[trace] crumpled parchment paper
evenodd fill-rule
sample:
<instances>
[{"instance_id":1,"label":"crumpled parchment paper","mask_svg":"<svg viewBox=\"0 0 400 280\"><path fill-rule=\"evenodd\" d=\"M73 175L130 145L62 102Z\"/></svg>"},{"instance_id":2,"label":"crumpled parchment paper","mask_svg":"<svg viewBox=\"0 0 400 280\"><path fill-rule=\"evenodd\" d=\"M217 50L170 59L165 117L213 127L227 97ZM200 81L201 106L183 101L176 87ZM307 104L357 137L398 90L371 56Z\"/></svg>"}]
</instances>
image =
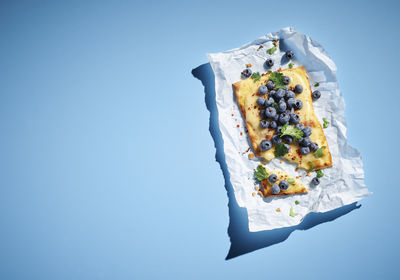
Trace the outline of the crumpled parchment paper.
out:
<instances>
[{"instance_id":1,"label":"crumpled parchment paper","mask_svg":"<svg viewBox=\"0 0 400 280\"><path fill-rule=\"evenodd\" d=\"M337 67L322 46L309 37L298 32L292 28L288 27L261 37L239 48L223 52L208 55L215 77L216 100L219 118L219 125L224 143L224 151L232 185L238 205L247 209L250 232L293 226L299 224L309 212L326 212L357 201L370 194L364 183L364 172L360 152L347 144L345 113L345 102L339 90L335 72ZM284 51L290 49L295 53L292 67L305 66L313 91L316 81L320 84L318 88L322 95L320 99L314 103L314 110L322 124L322 118L326 118L330 123L328 128L324 129L332 156L334 166L323 170L324 175L319 186L310 188L310 181L315 175L314 171L310 176L306 176L307 171L300 169L296 171L296 165L278 159L274 159L266 164L267 169L282 169L294 176L301 176L300 179L310 192L305 195L296 195L268 198L263 198L257 194L253 197L253 192L257 193L255 187L254 170L261 161L256 157L251 161L248 157L249 153L253 153L245 129L245 124L234 95L232 84L240 79L241 72L247 63L251 63L253 72L266 73L264 61L271 56L276 64L270 69L274 71L280 68L288 68L288 62L281 64ZM267 54L266 50L272 47L274 39L280 39L280 48L272 55ZM298 215L293 218L289 214L291 206ZM262 49L258 49L261 44L265 45ZM295 200L301 202L296 205ZM281 211L277 212L278 207Z\"/></svg>"}]
</instances>

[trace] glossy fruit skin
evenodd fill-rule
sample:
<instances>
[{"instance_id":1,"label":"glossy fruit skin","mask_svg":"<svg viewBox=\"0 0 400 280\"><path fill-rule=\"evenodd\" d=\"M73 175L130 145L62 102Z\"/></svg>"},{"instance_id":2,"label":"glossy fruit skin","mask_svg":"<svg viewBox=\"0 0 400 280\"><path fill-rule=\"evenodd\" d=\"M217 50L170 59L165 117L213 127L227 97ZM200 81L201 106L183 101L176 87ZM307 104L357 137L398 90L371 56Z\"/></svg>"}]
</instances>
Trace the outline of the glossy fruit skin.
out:
<instances>
[{"instance_id":1,"label":"glossy fruit skin","mask_svg":"<svg viewBox=\"0 0 400 280\"><path fill-rule=\"evenodd\" d=\"M311 181L311 185L314 186L318 186L320 183L320 179L316 177L314 177Z\"/></svg>"},{"instance_id":2,"label":"glossy fruit skin","mask_svg":"<svg viewBox=\"0 0 400 280\"><path fill-rule=\"evenodd\" d=\"M270 149L272 148L272 144L271 141L267 140L262 140L260 144L260 146L261 150L265 151Z\"/></svg>"},{"instance_id":3,"label":"glossy fruit skin","mask_svg":"<svg viewBox=\"0 0 400 280\"><path fill-rule=\"evenodd\" d=\"M278 134L282 134L281 133L282 126L278 126L276 130L277 135Z\"/></svg>"},{"instance_id":4,"label":"glossy fruit skin","mask_svg":"<svg viewBox=\"0 0 400 280\"><path fill-rule=\"evenodd\" d=\"M289 188L289 184L286 180L282 180L279 184L280 189L283 190L287 190Z\"/></svg>"},{"instance_id":5,"label":"glossy fruit skin","mask_svg":"<svg viewBox=\"0 0 400 280\"><path fill-rule=\"evenodd\" d=\"M297 128L301 130L304 128L304 125L300 123L296 125Z\"/></svg>"},{"instance_id":6,"label":"glossy fruit skin","mask_svg":"<svg viewBox=\"0 0 400 280\"><path fill-rule=\"evenodd\" d=\"M260 95L264 95L268 92L268 88L264 85L261 85L259 88L259 93Z\"/></svg>"},{"instance_id":7,"label":"glossy fruit skin","mask_svg":"<svg viewBox=\"0 0 400 280\"><path fill-rule=\"evenodd\" d=\"M295 98L295 93L293 91L287 90L285 94L285 99L287 99L287 100L291 98Z\"/></svg>"},{"instance_id":8,"label":"glossy fruit skin","mask_svg":"<svg viewBox=\"0 0 400 280\"><path fill-rule=\"evenodd\" d=\"M287 108L287 106L285 102L284 101L280 101L278 104L278 112L281 113L285 112Z\"/></svg>"},{"instance_id":9,"label":"glossy fruit skin","mask_svg":"<svg viewBox=\"0 0 400 280\"><path fill-rule=\"evenodd\" d=\"M268 118L274 118L274 117L276 114L276 109L273 107L268 107L265 111L265 116Z\"/></svg>"},{"instance_id":10,"label":"glossy fruit skin","mask_svg":"<svg viewBox=\"0 0 400 280\"><path fill-rule=\"evenodd\" d=\"M311 135L312 134L312 130L311 127L305 127L302 129L303 133L303 137L307 137Z\"/></svg>"},{"instance_id":11,"label":"glossy fruit skin","mask_svg":"<svg viewBox=\"0 0 400 280\"><path fill-rule=\"evenodd\" d=\"M289 84L291 80L290 77L286 76L284 76L283 75L282 80L284 84L284 85L288 85Z\"/></svg>"},{"instance_id":12,"label":"glossy fruit skin","mask_svg":"<svg viewBox=\"0 0 400 280\"><path fill-rule=\"evenodd\" d=\"M285 55L288 59L292 59L294 56L294 55L293 51L289 50L285 53Z\"/></svg>"},{"instance_id":13,"label":"glossy fruit skin","mask_svg":"<svg viewBox=\"0 0 400 280\"><path fill-rule=\"evenodd\" d=\"M318 150L319 147L317 143L313 142L312 142L309 147L310 147L310 150L314 152L317 150Z\"/></svg>"},{"instance_id":14,"label":"glossy fruit skin","mask_svg":"<svg viewBox=\"0 0 400 280\"><path fill-rule=\"evenodd\" d=\"M261 120L260 125L261 128L265 129L269 127L269 122L266 120Z\"/></svg>"},{"instance_id":15,"label":"glossy fruit skin","mask_svg":"<svg viewBox=\"0 0 400 280\"><path fill-rule=\"evenodd\" d=\"M274 81L268 81L266 85L267 89L269 90L273 90L275 86L273 82Z\"/></svg>"},{"instance_id":16,"label":"glossy fruit skin","mask_svg":"<svg viewBox=\"0 0 400 280\"><path fill-rule=\"evenodd\" d=\"M309 137L304 137L299 140L298 141L299 145L305 147L309 147L311 143L311 141Z\"/></svg>"},{"instance_id":17,"label":"glossy fruit skin","mask_svg":"<svg viewBox=\"0 0 400 280\"><path fill-rule=\"evenodd\" d=\"M275 183L276 182L278 178L276 174L271 174L270 176L269 174L268 181L271 183Z\"/></svg>"},{"instance_id":18,"label":"glossy fruit skin","mask_svg":"<svg viewBox=\"0 0 400 280\"><path fill-rule=\"evenodd\" d=\"M248 68L244 69L242 73L243 77L248 78L252 75L252 70Z\"/></svg>"},{"instance_id":19,"label":"glossy fruit skin","mask_svg":"<svg viewBox=\"0 0 400 280\"><path fill-rule=\"evenodd\" d=\"M279 88L276 92L274 98L275 100L279 100L283 98L284 98L284 97L286 93L287 92L283 89Z\"/></svg>"},{"instance_id":20,"label":"glossy fruit skin","mask_svg":"<svg viewBox=\"0 0 400 280\"><path fill-rule=\"evenodd\" d=\"M321 95L320 91L316 90L312 93L312 98L314 101L318 100L321 96Z\"/></svg>"},{"instance_id":21,"label":"glossy fruit skin","mask_svg":"<svg viewBox=\"0 0 400 280\"><path fill-rule=\"evenodd\" d=\"M268 59L266 61L266 65L269 67L271 67L275 64L274 63L272 59Z\"/></svg>"},{"instance_id":22,"label":"glossy fruit skin","mask_svg":"<svg viewBox=\"0 0 400 280\"><path fill-rule=\"evenodd\" d=\"M290 113L290 118L289 122L292 124L298 124L300 121L300 116L298 114L294 113Z\"/></svg>"},{"instance_id":23,"label":"glossy fruit skin","mask_svg":"<svg viewBox=\"0 0 400 280\"><path fill-rule=\"evenodd\" d=\"M258 105L260 106L264 106L265 105L265 101L267 101L262 97L258 97L257 102Z\"/></svg>"},{"instance_id":24,"label":"glossy fruit skin","mask_svg":"<svg viewBox=\"0 0 400 280\"><path fill-rule=\"evenodd\" d=\"M295 103L295 99L294 98L290 98L285 102L287 103L287 107L288 109L292 109L293 108Z\"/></svg>"},{"instance_id":25,"label":"glossy fruit skin","mask_svg":"<svg viewBox=\"0 0 400 280\"><path fill-rule=\"evenodd\" d=\"M298 84L297 84L294 89L294 93L299 94L301 94L303 92L303 88L302 85Z\"/></svg>"},{"instance_id":26,"label":"glossy fruit skin","mask_svg":"<svg viewBox=\"0 0 400 280\"><path fill-rule=\"evenodd\" d=\"M300 152L302 155L306 155L310 153L310 148L308 147L302 147L300 148Z\"/></svg>"},{"instance_id":27,"label":"glossy fruit skin","mask_svg":"<svg viewBox=\"0 0 400 280\"><path fill-rule=\"evenodd\" d=\"M290 117L289 114L285 113L281 113L279 116L279 122L283 125L289 122Z\"/></svg>"},{"instance_id":28,"label":"glossy fruit skin","mask_svg":"<svg viewBox=\"0 0 400 280\"><path fill-rule=\"evenodd\" d=\"M289 135L284 135L282 138L285 143L290 144L293 142L293 138Z\"/></svg>"},{"instance_id":29,"label":"glossy fruit skin","mask_svg":"<svg viewBox=\"0 0 400 280\"><path fill-rule=\"evenodd\" d=\"M298 110L302 108L303 106L303 105L302 101L297 99L296 101L295 99L295 103L293 107L294 107L294 109Z\"/></svg>"},{"instance_id":30,"label":"glossy fruit skin","mask_svg":"<svg viewBox=\"0 0 400 280\"><path fill-rule=\"evenodd\" d=\"M271 189L272 193L276 195L279 194L280 190L280 187L278 185L274 184L275 185L272 185Z\"/></svg>"},{"instance_id":31,"label":"glossy fruit skin","mask_svg":"<svg viewBox=\"0 0 400 280\"><path fill-rule=\"evenodd\" d=\"M274 98L276 93L276 91L274 90L270 90L268 98L269 97L270 98Z\"/></svg>"},{"instance_id":32,"label":"glossy fruit skin","mask_svg":"<svg viewBox=\"0 0 400 280\"><path fill-rule=\"evenodd\" d=\"M276 145L280 144L282 141L281 137L278 135L273 135L271 139L271 142Z\"/></svg>"},{"instance_id":33,"label":"glossy fruit skin","mask_svg":"<svg viewBox=\"0 0 400 280\"><path fill-rule=\"evenodd\" d=\"M269 127L269 128L274 129L278 128L277 127L277 125L276 121L272 120L271 122L270 120Z\"/></svg>"}]
</instances>

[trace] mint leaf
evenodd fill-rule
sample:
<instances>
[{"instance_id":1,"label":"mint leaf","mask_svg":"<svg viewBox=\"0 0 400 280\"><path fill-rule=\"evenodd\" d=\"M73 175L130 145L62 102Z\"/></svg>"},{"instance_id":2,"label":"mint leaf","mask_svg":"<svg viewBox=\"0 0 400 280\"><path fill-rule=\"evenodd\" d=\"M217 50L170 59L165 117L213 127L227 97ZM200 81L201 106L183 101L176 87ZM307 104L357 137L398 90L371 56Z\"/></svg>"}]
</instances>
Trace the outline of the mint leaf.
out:
<instances>
[{"instance_id":1,"label":"mint leaf","mask_svg":"<svg viewBox=\"0 0 400 280\"><path fill-rule=\"evenodd\" d=\"M290 178L286 181L290 184L294 184L295 183L295 179L291 178Z\"/></svg>"},{"instance_id":2,"label":"mint leaf","mask_svg":"<svg viewBox=\"0 0 400 280\"><path fill-rule=\"evenodd\" d=\"M283 73L279 72L272 72L270 75L269 80L270 80L274 83L275 87L276 88L280 88L284 89L285 88L285 84L283 82Z\"/></svg>"},{"instance_id":3,"label":"mint leaf","mask_svg":"<svg viewBox=\"0 0 400 280\"><path fill-rule=\"evenodd\" d=\"M316 166L315 166L314 162L310 161L309 163L311 164L311 170L315 169Z\"/></svg>"},{"instance_id":4,"label":"mint leaf","mask_svg":"<svg viewBox=\"0 0 400 280\"><path fill-rule=\"evenodd\" d=\"M318 178L320 178L324 176L324 173L320 170L316 170L317 179Z\"/></svg>"},{"instance_id":5,"label":"mint leaf","mask_svg":"<svg viewBox=\"0 0 400 280\"><path fill-rule=\"evenodd\" d=\"M293 63L289 63L289 65L288 65L290 69L292 69L294 64Z\"/></svg>"},{"instance_id":6,"label":"mint leaf","mask_svg":"<svg viewBox=\"0 0 400 280\"><path fill-rule=\"evenodd\" d=\"M314 156L317 158L321 158L320 157L324 156L323 149L327 148L325 147L327 146L322 146L322 147L318 149L318 150L314 152Z\"/></svg>"},{"instance_id":7,"label":"mint leaf","mask_svg":"<svg viewBox=\"0 0 400 280\"><path fill-rule=\"evenodd\" d=\"M295 202L296 205L300 204L300 203L297 199Z\"/></svg>"},{"instance_id":8,"label":"mint leaf","mask_svg":"<svg viewBox=\"0 0 400 280\"><path fill-rule=\"evenodd\" d=\"M268 176L268 175L265 168L261 165L258 165L256 170L254 174L257 180L261 181L267 178Z\"/></svg>"},{"instance_id":9,"label":"mint leaf","mask_svg":"<svg viewBox=\"0 0 400 280\"><path fill-rule=\"evenodd\" d=\"M288 147L283 143L281 143L275 146L275 151L274 153L275 157L279 157L284 155L288 153L289 151Z\"/></svg>"},{"instance_id":10,"label":"mint leaf","mask_svg":"<svg viewBox=\"0 0 400 280\"><path fill-rule=\"evenodd\" d=\"M255 82L259 80L260 80L261 76L259 72L254 72L256 73L253 73L251 77L253 80Z\"/></svg>"},{"instance_id":11,"label":"mint leaf","mask_svg":"<svg viewBox=\"0 0 400 280\"><path fill-rule=\"evenodd\" d=\"M329 121L328 122L326 118L322 118L323 122L323 128L327 128L330 122Z\"/></svg>"},{"instance_id":12,"label":"mint leaf","mask_svg":"<svg viewBox=\"0 0 400 280\"><path fill-rule=\"evenodd\" d=\"M314 84L315 87L318 87L320 85L318 81L317 83Z\"/></svg>"},{"instance_id":13,"label":"mint leaf","mask_svg":"<svg viewBox=\"0 0 400 280\"><path fill-rule=\"evenodd\" d=\"M292 137L297 140L301 139L303 136L303 131L294 126L293 126L286 124L282 127L280 136L283 137L284 135L288 135Z\"/></svg>"},{"instance_id":14,"label":"mint leaf","mask_svg":"<svg viewBox=\"0 0 400 280\"><path fill-rule=\"evenodd\" d=\"M293 209L293 206L292 208L291 206L289 215L292 217L294 217L298 215L298 213L295 213Z\"/></svg>"},{"instance_id":15,"label":"mint leaf","mask_svg":"<svg viewBox=\"0 0 400 280\"><path fill-rule=\"evenodd\" d=\"M277 49L277 47L275 46L271 48L266 51L268 54L272 55Z\"/></svg>"}]
</instances>

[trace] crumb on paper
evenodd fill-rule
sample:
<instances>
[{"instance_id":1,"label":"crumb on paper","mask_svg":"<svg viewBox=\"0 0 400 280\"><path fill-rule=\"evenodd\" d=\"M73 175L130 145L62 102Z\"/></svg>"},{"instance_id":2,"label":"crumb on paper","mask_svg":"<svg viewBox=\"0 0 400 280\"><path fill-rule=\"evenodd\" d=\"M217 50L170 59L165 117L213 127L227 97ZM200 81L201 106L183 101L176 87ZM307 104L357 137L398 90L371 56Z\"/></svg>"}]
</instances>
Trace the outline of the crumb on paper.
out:
<instances>
[{"instance_id":1,"label":"crumb on paper","mask_svg":"<svg viewBox=\"0 0 400 280\"><path fill-rule=\"evenodd\" d=\"M264 45L262 44L260 44L257 50L257 51L264 47Z\"/></svg>"},{"instance_id":2,"label":"crumb on paper","mask_svg":"<svg viewBox=\"0 0 400 280\"><path fill-rule=\"evenodd\" d=\"M264 197L263 193L259 190L258 193L261 197Z\"/></svg>"},{"instance_id":3,"label":"crumb on paper","mask_svg":"<svg viewBox=\"0 0 400 280\"><path fill-rule=\"evenodd\" d=\"M257 191L260 189L258 188L260 187L256 186L255 189Z\"/></svg>"},{"instance_id":4,"label":"crumb on paper","mask_svg":"<svg viewBox=\"0 0 400 280\"><path fill-rule=\"evenodd\" d=\"M299 179L300 177L301 176L296 176L296 179Z\"/></svg>"},{"instance_id":5,"label":"crumb on paper","mask_svg":"<svg viewBox=\"0 0 400 280\"><path fill-rule=\"evenodd\" d=\"M256 194L254 191L252 194L253 198Z\"/></svg>"},{"instance_id":6,"label":"crumb on paper","mask_svg":"<svg viewBox=\"0 0 400 280\"><path fill-rule=\"evenodd\" d=\"M254 159L254 154L252 153L251 152L248 156L248 157L250 160Z\"/></svg>"},{"instance_id":7,"label":"crumb on paper","mask_svg":"<svg viewBox=\"0 0 400 280\"><path fill-rule=\"evenodd\" d=\"M298 166L295 170L296 171L300 170L299 169Z\"/></svg>"},{"instance_id":8,"label":"crumb on paper","mask_svg":"<svg viewBox=\"0 0 400 280\"><path fill-rule=\"evenodd\" d=\"M249 68L253 66L252 65L251 63L247 63L249 64L245 64L247 65L245 66Z\"/></svg>"},{"instance_id":9,"label":"crumb on paper","mask_svg":"<svg viewBox=\"0 0 400 280\"><path fill-rule=\"evenodd\" d=\"M307 172L307 176L311 176L311 172Z\"/></svg>"},{"instance_id":10,"label":"crumb on paper","mask_svg":"<svg viewBox=\"0 0 400 280\"><path fill-rule=\"evenodd\" d=\"M278 208L277 207L276 212L281 212L281 210L282 209Z\"/></svg>"},{"instance_id":11,"label":"crumb on paper","mask_svg":"<svg viewBox=\"0 0 400 280\"><path fill-rule=\"evenodd\" d=\"M278 40L273 40L273 43L276 48L278 45Z\"/></svg>"},{"instance_id":12,"label":"crumb on paper","mask_svg":"<svg viewBox=\"0 0 400 280\"><path fill-rule=\"evenodd\" d=\"M280 160L280 163L283 163L283 160Z\"/></svg>"}]
</instances>

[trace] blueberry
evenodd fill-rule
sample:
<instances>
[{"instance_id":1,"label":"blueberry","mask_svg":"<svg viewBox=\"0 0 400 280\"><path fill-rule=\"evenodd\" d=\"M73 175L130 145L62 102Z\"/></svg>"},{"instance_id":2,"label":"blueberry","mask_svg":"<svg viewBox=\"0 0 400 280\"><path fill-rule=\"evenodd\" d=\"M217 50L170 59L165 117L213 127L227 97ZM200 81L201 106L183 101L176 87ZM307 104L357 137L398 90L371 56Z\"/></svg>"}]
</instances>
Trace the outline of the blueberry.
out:
<instances>
[{"instance_id":1,"label":"blueberry","mask_svg":"<svg viewBox=\"0 0 400 280\"><path fill-rule=\"evenodd\" d=\"M313 142L312 142L309 147L310 147L310 150L314 152L317 150L318 150L319 147L317 143Z\"/></svg>"},{"instance_id":2,"label":"blueberry","mask_svg":"<svg viewBox=\"0 0 400 280\"><path fill-rule=\"evenodd\" d=\"M296 101L295 99L294 108L294 109L298 110L302 108L303 106L303 105L302 101L297 99Z\"/></svg>"},{"instance_id":3,"label":"blueberry","mask_svg":"<svg viewBox=\"0 0 400 280\"><path fill-rule=\"evenodd\" d=\"M266 61L266 65L269 67L271 67L275 64L274 63L272 59L268 59Z\"/></svg>"},{"instance_id":4,"label":"blueberry","mask_svg":"<svg viewBox=\"0 0 400 280\"><path fill-rule=\"evenodd\" d=\"M314 186L316 186L320 184L320 182L319 178L315 177L311 180L311 185Z\"/></svg>"},{"instance_id":5,"label":"blueberry","mask_svg":"<svg viewBox=\"0 0 400 280\"><path fill-rule=\"evenodd\" d=\"M300 123L295 125L297 126L296 127L301 130L304 128L304 125Z\"/></svg>"},{"instance_id":6,"label":"blueberry","mask_svg":"<svg viewBox=\"0 0 400 280\"><path fill-rule=\"evenodd\" d=\"M264 95L268 92L268 88L264 85L261 85L259 88L259 93L260 95Z\"/></svg>"},{"instance_id":7,"label":"blueberry","mask_svg":"<svg viewBox=\"0 0 400 280\"><path fill-rule=\"evenodd\" d=\"M275 116L271 118L273 121L278 122L279 118L279 114L275 114Z\"/></svg>"},{"instance_id":8,"label":"blueberry","mask_svg":"<svg viewBox=\"0 0 400 280\"><path fill-rule=\"evenodd\" d=\"M266 120L261 120L260 125L260 127L264 129L268 128L269 124L270 123Z\"/></svg>"},{"instance_id":9,"label":"blueberry","mask_svg":"<svg viewBox=\"0 0 400 280\"><path fill-rule=\"evenodd\" d=\"M269 95L270 98L274 98L274 97L276 93L276 91L272 90L270 90Z\"/></svg>"},{"instance_id":10,"label":"blueberry","mask_svg":"<svg viewBox=\"0 0 400 280\"><path fill-rule=\"evenodd\" d=\"M260 148L265 151L271 149L272 145L271 141L267 140L263 140L260 144Z\"/></svg>"},{"instance_id":11,"label":"blueberry","mask_svg":"<svg viewBox=\"0 0 400 280\"><path fill-rule=\"evenodd\" d=\"M290 109L294 107L295 101L295 99L294 98L290 98L285 102L287 103L287 107Z\"/></svg>"},{"instance_id":12,"label":"blueberry","mask_svg":"<svg viewBox=\"0 0 400 280\"><path fill-rule=\"evenodd\" d=\"M280 189L283 190L287 190L289 188L289 184L286 180L282 180L279 184Z\"/></svg>"},{"instance_id":13,"label":"blueberry","mask_svg":"<svg viewBox=\"0 0 400 280\"><path fill-rule=\"evenodd\" d=\"M284 142L288 143L286 144L291 144L293 142L293 138L289 135L284 135L282 138Z\"/></svg>"},{"instance_id":14,"label":"blueberry","mask_svg":"<svg viewBox=\"0 0 400 280\"><path fill-rule=\"evenodd\" d=\"M274 184L275 185L272 185L271 189L272 193L276 195L279 194L280 190L280 187L278 185Z\"/></svg>"},{"instance_id":15,"label":"blueberry","mask_svg":"<svg viewBox=\"0 0 400 280\"><path fill-rule=\"evenodd\" d=\"M289 84L291 80L290 77L286 76L284 76L283 75L282 80L285 85L288 85Z\"/></svg>"},{"instance_id":16,"label":"blueberry","mask_svg":"<svg viewBox=\"0 0 400 280\"><path fill-rule=\"evenodd\" d=\"M278 134L282 134L281 133L282 126L278 126L276 130L277 135Z\"/></svg>"},{"instance_id":17,"label":"blueberry","mask_svg":"<svg viewBox=\"0 0 400 280\"><path fill-rule=\"evenodd\" d=\"M279 88L276 92L275 95L275 99L279 99L284 98L284 97L286 93L284 89Z\"/></svg>"},{"instance_id":18,"label":"blueberry","mask_svg":"<svg viewBox=\"0 0 400 280\"><path fill-rule=\"evenodd\" d=\"M300 148L300 152L302 155L306 155L310 153L310 148L308 147L302 147Z\"/></svg>"},{"instance_id":19,"label":"blueberry","mask_svg":"<svg viewBox=\"0 0 400 280\"><path fill-rule=\"evenodd\" d=\"M266 101L263 97L259 97L257 100L257 104L260 106L264 106L265 105L265 101Z\"/></svg>"},{"instance_id":20,"label":"blueberry","mask_svg":"<svg viewBox=\"0 0 400 280\"><path fill-rule=\"evenodd\" d=\"M265 99L264 104L265 107L269 107L273 104L271 103L274 102L272 98L272 102L270 99Z\"/></svg>"},{"instance_id":21,"label":"blueberry","mask_svg":"<svg viewBox=\"0 0 400 280\"><path fill-rule=\"evenodd\" d=\"M298 84L297 84L294 89L294 92L297 94L299 94L303 92L303 88L302 85Z\"/></svg>"},{"instance_id":22,"label":"blueberry","mask_svg":"<svg viewBox=\"0 0 400 280\"><path fill-rule=\"evenodd\" d=\"M290 117L289 114L285 113L281 113L279 116L279 122L283 125L289 122Z\"/></svg>"},{"instance_id":23,"label":"blueberry","mask_svg":"<svg viewBox=\"0 0 400 280\"><path fill-rule=\"evenodd\" d=\"M283 113L281 112L285 112L287 107L285 102L283 101L279 101L278 106L278 112Z\"/></svg>"},{"instance_id":24,"label":"blueberry","mask_svg":"<svg viewBox=\"0 0 400 280\"><path fill-rule=\"evenodd\" d=\"M282 140L279 135L273 135L271 139L271 142L276 145L280 144L282 141Z\"/></svg>"},{"instance_id":25,"label":"blueberry","mask_svg":"<svg viewBox=\"0 0 400 280\"><path fill-rule=\"evenodd\" d=\"M311 142L310 138L308 137L304 137L300 139L299 138L298 142L300 146L306 147L310 146Z\"/></svg>"},{"instance_id":26,"label":"blueberry","mask_svg":"<svg viewBox=\"0 0 400 280\"><path fill-rule=\"evenodd\" d=\"M268 118L273 118L276 114L276 109L273 107L268 107L265 111L265 116Z\"/></svg>"},{"instance_id":27,"label":"blueberry","mask_svg":"<svg viewBox=\"0 0 400 280\"><path fill-rule=\"evenodd\" d=\"M316 90L312 93L312 99L314 100L318 100L321 96L321 95L320 91Z\"/></svg>"},{"instance_id":28,"label":"blueberry","mask_svg":"<svg viewBox=\"0 0 400 280\"><path fill-rule=\"evenodd\" d=\"M292 124L298 124L300 120L300 116L298 114L294 113L290 113L290 118L289 122Z\"/></svg>"},{"instance_id":29,"label":"blueberry","mask_svg":"<svg viewBox=\"0 0 400 280\"><path fill-rule=\"evenodd\" d=\"M285 95L285 99L287 99L287 100L291 98L294 98L295 97L295 93L293 91L287 90L289 91L286 91Z\"/></svg>"},{"instance_id":30,"label":"blueberry","mask_svg":"<svg viewBox=\"0 0 400 280\"><path fill-rule=\"evenodd\" d=\"M310 136L312 132L312 131L311 127L305 127L301 130L303 131L303 136L306 137Z\"/></svg>"},{"instance_id":31,"label":"blueberry","mask_svg":"<svg viewBox=\"0 0 400 280\"><path fill-rule=\"evenodd\" d=\"M268 181L271 183L275 183L276 182L278 178L276 174L271 174L270 176L269 174Z\"/></svg>"},{"instance_id":32,"label":"blueberry","mask_svg":"<svg viewBox=\"0 0 400 280\"><path fill-rule=\"evenodd\" d=\"M269 90L273 90L275 86L273 82L274 81L268 81L266 85L266 86L268 89Z\"/></svg>"},{"instance_id":33,"label":"blueberry","mask_svg":"<svg viewBox=\"0 0 400 280\"><path fill-rule=\"evenodd\" d=\"M243 77L247 78L251 76L252 74L252 70L248 68L247 68L241 73L243 76Z\"/></svg>"},{"instance_id":34,"label":"blueberry","mask_svg":"<svg viewBox=\"0 0 400 280\"><path fill-rule=\"evenodd\" d=\"M271 129L276 129L277 128L277 124L276 121L272 121L274 120L270 121L269 126Z\"/></svg>"},{"instance_id":35,"label":"blueberry","mask_svg":"<svg viewBox=\"0 0 400 280\"><path fill-rule=\"evenodd\" d=\"M271 104L269 105L268 106L272 105L272 103L274 103L275 102L273 98L271 97L269 97L268 100L268 104Z\"/></svg>"},{"instance_id":36,"label":"blueberry","mask_svg":"<svg viewBox=\"0 0 400 280\"><path fill-rule=\"evenodd\" d=\"M294 55L293 51L290 50L285 53L285 54L288 59L292 59L294 56Z\"/></svg>"}]
</instances>

